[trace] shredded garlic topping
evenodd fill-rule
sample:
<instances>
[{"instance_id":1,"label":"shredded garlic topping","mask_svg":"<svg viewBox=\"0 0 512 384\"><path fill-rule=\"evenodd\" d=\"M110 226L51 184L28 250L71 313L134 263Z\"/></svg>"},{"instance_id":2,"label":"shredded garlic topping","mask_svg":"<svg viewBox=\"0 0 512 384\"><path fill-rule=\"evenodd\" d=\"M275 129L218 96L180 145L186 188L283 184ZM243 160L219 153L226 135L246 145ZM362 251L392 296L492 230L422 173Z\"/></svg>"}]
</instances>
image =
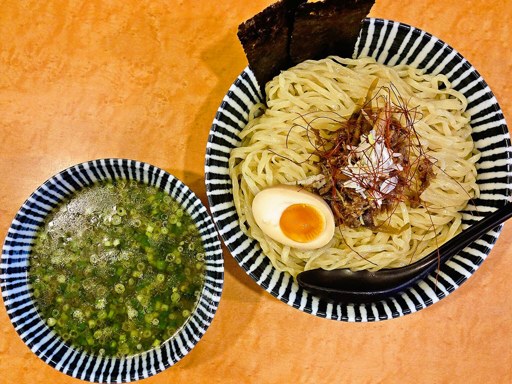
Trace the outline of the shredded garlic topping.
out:
<instances>
[{"instance_id":1,"label":"shredded garlic topping","mask_svg":"<svg viewBox=\"0 0 512 384\"><path fill-rule=\"evenodd\" d=\"M397 176L391 176L394 172L403 170L402 166L393 162L393 157L401 157L401 153L392 152L385 144L384 136L376 134L375 130L371 130L368 135L362 135L360 144L352 150L348 157L348 165L340 171L351 179L342 184L348 188L353 188L365 198L373 201L380 207L386 195L394 190L398 182Z\"/></svg>"}]
</instances>

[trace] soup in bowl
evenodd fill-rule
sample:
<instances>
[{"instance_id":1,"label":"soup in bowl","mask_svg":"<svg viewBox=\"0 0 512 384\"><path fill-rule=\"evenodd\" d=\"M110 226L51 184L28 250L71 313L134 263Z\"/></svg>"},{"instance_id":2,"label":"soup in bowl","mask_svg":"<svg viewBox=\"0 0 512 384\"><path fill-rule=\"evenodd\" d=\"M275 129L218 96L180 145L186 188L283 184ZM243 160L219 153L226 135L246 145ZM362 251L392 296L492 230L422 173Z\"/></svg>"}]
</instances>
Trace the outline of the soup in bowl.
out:
<instances>
[{"instance_id":1,"label":"soup in bowl","mask_svg":"<svg viewBox=\"0 0 512 384\"><path fill-rule=\"evenodd\" d=\"M35 354L60 371L81 379L100 382L124 382L148 377L176 363L192 349L206 331L213 318L221 295L223 280L223 264L222 253L214 226L205 208L197 197L185 184L161 169L138 161L119 159L102 159L79 164L64 170L41 185L21 207L10 228L4 244L0 278L5 305L15 329Z\"/></svg>"}]
</instances>

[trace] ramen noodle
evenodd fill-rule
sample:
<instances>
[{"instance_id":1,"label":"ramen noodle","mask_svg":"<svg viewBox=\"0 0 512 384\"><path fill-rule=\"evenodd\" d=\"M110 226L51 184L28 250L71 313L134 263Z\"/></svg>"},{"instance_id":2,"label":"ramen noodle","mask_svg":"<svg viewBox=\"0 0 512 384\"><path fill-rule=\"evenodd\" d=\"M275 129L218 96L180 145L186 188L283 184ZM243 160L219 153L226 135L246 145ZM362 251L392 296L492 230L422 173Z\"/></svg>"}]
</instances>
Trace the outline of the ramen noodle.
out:
<instances>
[{"instance_id":1,"label":"ramen noodle","mask_svg":"<svg viewBox=\"0 0 512 384\"><path fill-rule=\"evenodd\" d=\"M234 200L242 231L259 242L264 253L278 270L286 271L295 276L301 271L317 268L330 269L343 268L376 270L382 268L394 268L415 262L461 231L462 212L470 200L478 195L475 164L479 157L473 143L469 118L466 112L467 100L461 93L453 89L445 75L430 75L406 65L391 67L380 64L371 58L347 59L329 57L318 61L308 60L282 73L266 84L267 104L257 104L250 111L248 124L240 133L241 144L231 152L229 164ZM321 172L313 136L306 127L312 126L324 137L329 137L339 127L341 119L346 119L359 110L372 87L376 89L394 89L390 94L393 102L404 103L415 110L414 130L422 149L434 162L434 176L420 197L420 204L414 207L405 200L398 203L392 211L381 212L380 219L386 221L386 231L364 226L353 228L343 225L338 226L333 239L324 247L313 250L301 250L280 244L264 234L256 224L250 207L255 195L265 188L280 184L294 184L318 178Z\"/></svg>"}]
</instances>

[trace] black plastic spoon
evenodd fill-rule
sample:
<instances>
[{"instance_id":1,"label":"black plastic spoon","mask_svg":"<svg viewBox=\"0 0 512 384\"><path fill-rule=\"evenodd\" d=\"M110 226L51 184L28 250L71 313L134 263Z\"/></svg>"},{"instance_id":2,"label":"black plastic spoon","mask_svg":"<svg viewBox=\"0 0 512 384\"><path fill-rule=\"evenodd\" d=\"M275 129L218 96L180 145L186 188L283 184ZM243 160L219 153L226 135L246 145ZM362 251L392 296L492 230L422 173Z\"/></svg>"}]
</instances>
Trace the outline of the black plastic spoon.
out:
<instances>
[{"instance_id":1,"label":"black plastic spoon","mask_svg":"<svg viewBox=\"0 0 512 384\"><path fill-rule=\"evenodd\" d=\"M352 271L348 269L325 270L317 269L306 271L298 274L297 279L299 285L317 296L337 302L366 303L380 300L402 291L418 280L423 278L433 271L441 264L448 260L468 245L512 216L512 202L507 204L463 231L434 251L420 260L407 266L393 269L382 269L374 272L366 271Z\"/></svg>"}]
</instances>

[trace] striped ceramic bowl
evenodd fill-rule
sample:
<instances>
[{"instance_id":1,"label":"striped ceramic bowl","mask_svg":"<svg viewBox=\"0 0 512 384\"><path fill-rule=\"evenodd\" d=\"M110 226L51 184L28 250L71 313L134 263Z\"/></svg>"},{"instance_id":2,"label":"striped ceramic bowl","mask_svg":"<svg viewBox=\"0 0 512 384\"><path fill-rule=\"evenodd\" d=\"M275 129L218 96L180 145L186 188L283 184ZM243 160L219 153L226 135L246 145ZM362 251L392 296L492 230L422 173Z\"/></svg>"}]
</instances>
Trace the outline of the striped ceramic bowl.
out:
<instances>
[{"instance_id":1,"label":"striped ceramic bowl","mask_svg":"<svg viewBox=\"0 0 512 384\"><path fill-rule=\"evenodd\" d=\"M0 285L7 312L15 329L26 344L38 357L61 372L80 379L95 382L127 382L151 376L175 364L187 354L199 341L209 326L217 309L223 285L223 257L219 239L213 223L206 209L197 196L183 183L165 171L149 164L131 160L117 159L102 159L75 165L61 172L48 180L35 191L22 206L14 219L5 239L0 267ZM78 350L67 344L49 328L40 316L34 303L31 288L28 281L31 248L35 235L46 216L60 201L74 192L99 180L120 178L137 180L157 187L166 192L178 202L193 218L200 232L206 252L205 260L206 264L205 281L198 304L184 325L169 339L157 347L139 354L122 358L94 356Z\"/></svg>"},{"instance_id":2,"label":"striped ceramic bowl","mask_svg":"<svg viewBox=\"0 0 512 384\"><path fill-rule=\"evenodd\" d=\"M501 227L491 231L442 266L439 273L435 272L401 293L382 301L357 305L349 303L335 304L316 297L301 289L289 274L278 272L262 252L258 242L246 236L239 228L238 217L233 201L230 177L228 173L228 160L231 149L238 146L240 142L238 134L246 125L250 108L262 99L261 91L250 68L246 68L229 89L215 117L208 140L205 165L207 193L213 218L226 245L239 264L259 285L281 301L302 311L321 317L343 321L360 322L376 321L394 318L415 312L437 302L455 290L475 272L488 255L499 234ZM477 165L481 195L463 216L463 225L467 226L484 215L504 205L511 192L511 158L510 138L503 114L491 90L473 66L454 49L439 39L419 29L398 22L371 18L364 20L353 57L372 57L381 63L389 65L408 64L433 74L444 73L449 79L455 88L463 93L469 101L468 110L470 115L474 141L482 156Z\"/></svg>"}]
</instances>

